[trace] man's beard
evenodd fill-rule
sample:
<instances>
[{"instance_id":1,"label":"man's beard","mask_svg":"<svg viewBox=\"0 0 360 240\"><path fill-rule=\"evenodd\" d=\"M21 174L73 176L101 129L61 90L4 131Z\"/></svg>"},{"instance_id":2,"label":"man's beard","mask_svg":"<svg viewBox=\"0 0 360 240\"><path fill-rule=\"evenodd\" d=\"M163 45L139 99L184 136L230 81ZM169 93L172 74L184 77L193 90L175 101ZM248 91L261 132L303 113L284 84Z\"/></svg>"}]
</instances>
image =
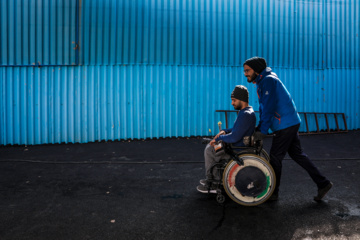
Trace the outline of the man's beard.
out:
<instances>
[{"instance_id":1,"label":"man's beard","mask_svg":"<svg viewBox=\"0 0 360 240\"><path fill-rule=\"evenodd\" d=\"M247 82L251 83L254 82L257 76L255 72L250 76L250 79L247 79Z\"/></svg>"},{"instance_id":2,"label":"man's beard","mask_svg":"<svg viewBox=\"0 0 360 240\"><path fill-rule=\"evenodd\" d=\"M234 106L234 109L237 110L242 110L243 107L241 103L238 105Z\"/></svg>"}]
</instances>

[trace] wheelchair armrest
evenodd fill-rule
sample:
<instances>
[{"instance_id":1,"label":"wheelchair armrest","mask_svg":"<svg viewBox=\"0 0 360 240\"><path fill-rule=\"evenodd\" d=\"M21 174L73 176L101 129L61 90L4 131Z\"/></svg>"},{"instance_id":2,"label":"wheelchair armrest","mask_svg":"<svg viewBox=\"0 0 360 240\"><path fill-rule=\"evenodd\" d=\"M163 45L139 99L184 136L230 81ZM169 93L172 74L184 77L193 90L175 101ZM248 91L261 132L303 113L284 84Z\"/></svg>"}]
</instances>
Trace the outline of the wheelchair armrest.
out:
<instances>
[{"instance_id":1,"label":"wheelchair armrest","mask_svg":"<svg viewBox=\"0 0 360 240\"><path fill-rule=\"evenodd\" d=\"M244 150L250 148L250 146L245 146L241 147L230 145L230 148L234 150Z\"/></svg>"},{"instance_id":2,"label":"wheelchair armrest","mask_svg":"<svg viewBox=\"0 0 360 240\"><path fill-rule=\"evenodd\" d=\"M259 142L260 145L250 146L239 147L235 146L228 146L228 148L226 150L229 155L238 156L242 155L243 154L254 154L259 155L262 150L262 142Z\"/></svg>"}]
</instances>

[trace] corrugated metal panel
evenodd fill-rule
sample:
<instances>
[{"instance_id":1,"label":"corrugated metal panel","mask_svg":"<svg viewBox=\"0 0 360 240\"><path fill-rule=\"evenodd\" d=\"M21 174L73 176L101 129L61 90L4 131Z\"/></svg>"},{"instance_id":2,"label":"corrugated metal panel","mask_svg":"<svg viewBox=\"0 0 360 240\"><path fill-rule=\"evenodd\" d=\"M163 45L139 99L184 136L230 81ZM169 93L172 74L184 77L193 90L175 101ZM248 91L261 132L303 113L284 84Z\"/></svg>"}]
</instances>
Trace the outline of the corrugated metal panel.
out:
<instances>
[{"instance_id":1,"label":"corrugated metal panel","mask_svg":"<svg viewBox=\"0 0 360 240\"><path fill-rule=\"evenodd\" d=\"M325 10L325 20L326 48L326 55L324 56L325 68L360 68L360 42L359 38L360 28L360 2L357 0L347 0L345 1L332 0L326 1Z\"/></svg>"},{"instance_id":2,"label":"corrugated metal panel","mask_svg":"<svg viewBox=\"0 0 360 240\"><path fill-rule=\"evenodd\" d=\"M360 62L359 41L359 2L355 0L344 1L306 0L297 1L269 0L242 1L232 0L224 1L210 0L206 1L194 0L181 1L155 0L120 1L112 0L104 1L96 0L83 1L81 8L82 14L80 27L81 31L81 63L87 65L129 64L204 65L241 66L244 60L255 55L263 56L271 62L273 66L291 68L329 68L358 67Z\"/></svg>"},{"instance_id":3,"label":"corrugated metal panel","mask_svg":"<svg viewBox=\"0 0 360 240\"><path fill-rule=\"evenodd\" d=\"M135 139L208 135L217 131L217 121L226 121L220 113L214 113L218 109L232 110L230 94L236 84L242 84L248 87L250 94L250 103L257 111L258 103L255 86L247 83L241 67L173 66L145 66L135 65L133 66L102 66L25 68L21 67L0 68L1 116L0 126L1 136L0 144L29 144L81 142L81 143L105 140ZM295 70L273 69L287 86L295 101L299 111L316 112L346 112L349 129L360 128L359 110L360 102L360 70L330 70L324 73L317 70ZM346 78L340 86L336 84L337 77ZM315 122L311 122L310 128L315 129ZM235 119L230 119L229 124Z\"/></svg>"},{"instance_id":4,"label":"corrugated metal panel","mask_svg":"<svg viewBox=\"0 0 360 240\"><path fill-rule=\"evenodd\" d=\"M26 68L22 67L0 68L2 98L1 119L1 144L33 144L71 142L86 142L121 139L134 139L202 135L207 135L209 129L213 129L216 124L214 109L225 109L230 107L230 93L238 77L239 69L222 67L162 66L103 66Z\"/></svg>"},{"instance_id":5,"label":"corrugated metal panel","mask_svg":"<svg viewBox=\"0 0 360 240\"><path fill-rule=\"evenodd\" d=\"M15 65L19 66L42 65L72 65L76 64L76 50L74 49L76 45L76 23L77 13L76 11L77 1L73 0L48 0L44 1L38 0L1 0L0 5L1 18L0 29L1 38L0 47L0 65L5 66L11 66Z\"/></svg>"},{"instance_id":6,"label":"corrugated metal panel","mask_svg":"<svg viewBox=\"0 0 360 240\"><path fill-rule=\"evenodd\" d=\"M214 65L239 66L245 57L240 55L241 51L246 54L250 52L240 50L248 48L238 44L244 36L249 42L254 35L245 33L245 27L239 21L242 14L247 19L252 16L246 0L241 3L237 1L202 1L198 0L176 1L163 0L111 1L89 0L82 3L82 15L80 27L81 31L81 63L86 65L111 64L144 64L187 65ZM256 29L249 29L249 31L256 33ZM233 48L237 48L237 51L229 51Z\"/></svg>"},{"instance_id":7,"label":"corrugated metal panel","mask_svg":"<svg viewBox=\"0 0 360 240\"><path fill-rule=\"evenodd\" d=\"M1 36L0 65L73 65L79 63L84 65L144 64L241 66L242 62L249 57L256 55L264 56L275 67L298 68L357 68L360 64L359 31L360 27L359 0L305 0L297 1L263 0L248 1L186 0L182 1L158 0L106 0L61 0L39 1L5 0L0 2L1 18L0 30ZM77 59L78 51L74 49L78 38L80 38L80 63Z\"/></svg>"}]
</instances>

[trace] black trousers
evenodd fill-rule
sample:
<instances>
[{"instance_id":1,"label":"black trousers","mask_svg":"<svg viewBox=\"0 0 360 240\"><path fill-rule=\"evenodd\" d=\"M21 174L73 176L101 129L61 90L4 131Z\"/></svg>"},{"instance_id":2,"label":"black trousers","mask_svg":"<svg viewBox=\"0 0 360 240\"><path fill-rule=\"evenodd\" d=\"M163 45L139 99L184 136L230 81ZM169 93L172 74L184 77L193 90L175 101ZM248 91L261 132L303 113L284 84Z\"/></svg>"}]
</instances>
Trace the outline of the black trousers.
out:
<instances>
[{"instance_id":1,"label":"black trousers","mask_svg":"<svg viewBox=\"0 0 360 240\"><path fill-rule=\"evenodd\" d=\"M282 168L282 162L287 152L294 161L306 170L312 179L316 184L318 188L322 188L326 186L330 181L326 177L322 175L318 169L309 158L302 150L298 133L299 128L301 124L298 124L285 129L274 132L274 135L270 152L270 163L272 166L276 175L276 185L274 193L278 193L280 184Z\"/></svg>"}]
</instances>

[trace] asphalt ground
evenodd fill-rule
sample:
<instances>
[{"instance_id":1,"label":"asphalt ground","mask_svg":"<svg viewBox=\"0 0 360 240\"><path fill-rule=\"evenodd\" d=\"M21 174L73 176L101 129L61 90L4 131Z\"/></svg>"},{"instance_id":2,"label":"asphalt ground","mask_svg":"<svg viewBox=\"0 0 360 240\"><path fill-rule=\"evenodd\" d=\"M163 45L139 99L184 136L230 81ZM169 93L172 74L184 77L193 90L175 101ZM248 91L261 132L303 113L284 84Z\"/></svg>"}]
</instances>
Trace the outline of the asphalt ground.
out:
<instances>
[{"instance_id":1,"label":"asphalt ground","mask_svg":"<svg viewBox=\"0 0 360 240\"><path fill-rule=\"evenodd\" d=\"M321 203L313 201L317 188L305 171L287 156L283 163L283 173L280 192L280 199L276 202L269 202L253 207L245 207L237 204L229 199L222 205L216 202L215 195L201 194L195 190L199 180L204 177L203 151L205 147L198 138L93 143L27 146L0 146L0 239L53 239L235 239L360 239L360 131L352 131L348 133L301 136L302 146L318 167L335 184ZM265 149L269 150L272 138L265 138Z\"/></svg>"}]
</instances>

